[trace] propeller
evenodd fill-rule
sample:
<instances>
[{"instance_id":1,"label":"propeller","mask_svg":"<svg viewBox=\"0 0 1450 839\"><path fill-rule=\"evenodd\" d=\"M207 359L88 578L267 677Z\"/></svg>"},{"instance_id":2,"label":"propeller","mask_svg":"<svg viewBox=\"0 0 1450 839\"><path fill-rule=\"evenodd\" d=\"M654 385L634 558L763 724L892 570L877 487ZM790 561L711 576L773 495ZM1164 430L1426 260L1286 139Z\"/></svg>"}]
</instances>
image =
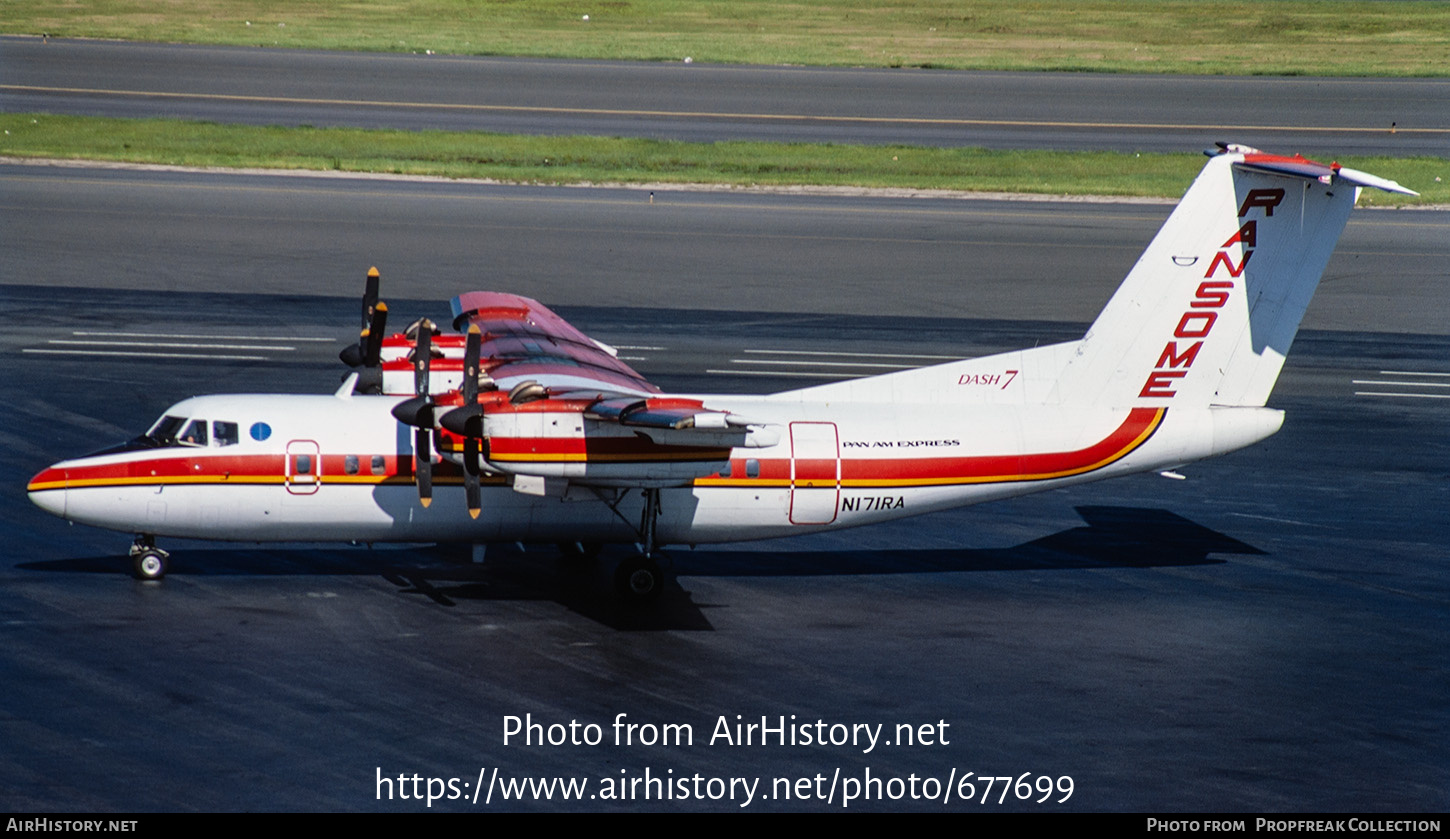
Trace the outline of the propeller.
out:
<instances>
[{"instance_id":1,"label":"propeller","mask_svg":"<svg viewBox=\"0 0 1450 839\"><path fill-rule=\"evenodd\" d=\"M415 474L421 503L425 508L431 503L432 495L431 469L434 446L434 412L435 404L430 395L430 368L432 352L431 340L436 327L430 320L422 318L408 329L414 336L414 347L411 358L414 370L415 396L394 406L392 413L397 420L415 427Z\"/></svg>"},{"instance_id":2,"label":"propeller","mask_svg":"<svg viewBox=\"0 0 1450 839\"><path fill-rule=\"evenodd\" d=\"M430 396L431 337L434 328L432 322L425 318L417 324L413 361L415 384L415 397L422 397L426 401L418 413L419 422L415 432L415 472L421 504L426 508L431 502L432 489L431 480L431 469L433 446L433 403Z\"/></svg>"},{"instance_id":3,"label":"propeller","mask_svg":"<svg viewBox=\"0 0 1450 839\"><path fill-rule=\"evenodd\" d=\"M433 334L437 327L425 318L410 326L408 332L415 342L411 358L414 370L415 395L393 407L392 413L399 421L415 427L415 474L421 503L426 507L432 502L432 455L435 444L435 423L462 437L464 442L463 461L466 498L470 516L476 519L481 513L480 465L483 434L483 410L480 399L481 331L476 324L470 325L466 338L462 387L463 405L440 416L436 415L437 405L429 392Z\"/></svg>"},{"instance_id":4,"label":"propeller","mask_svg":"<svg viewBox=\"0 0 1450 839\"><path fill-rule=\"evenodd\" d=\"M370 375L363 376L357 389L362 392L381 392L381 345L385 332L387 316L387 304L379 300L380 276L377 267L371 267L368 273L362 303L361 331L356 345L347 345L339 354L339 359L352 368L364 368Z\"/></svg>"},{"instance_id":5,"label":"propeller","mask_svg":"<svg viewBox=\"0 0 1450 839\"><path fill-rule=\"evenodd\" d=\"M477 324L472 324L466 338L462 390L463 404L441 416L438 421L442 427L464 439L464 478L469 514L476 519L481 509L479 484L481 453L484 438L483 409L480 398L480 378L481 332Z\"/></svg>"}]
</instances>

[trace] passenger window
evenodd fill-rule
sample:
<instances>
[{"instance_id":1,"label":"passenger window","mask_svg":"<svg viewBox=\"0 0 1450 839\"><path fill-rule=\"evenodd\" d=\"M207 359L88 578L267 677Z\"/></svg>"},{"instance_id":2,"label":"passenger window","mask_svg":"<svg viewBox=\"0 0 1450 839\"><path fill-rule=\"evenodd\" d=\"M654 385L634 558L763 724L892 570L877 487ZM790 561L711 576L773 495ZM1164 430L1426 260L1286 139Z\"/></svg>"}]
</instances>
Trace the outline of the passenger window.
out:
<instances>
[{"instance_id":1,"label":"passenger window","mask_svg":"<svg viewBox=\"0 0 1450 839\"><path fill-rule=\"evenodd\" d=\"M386 474L386 465L384 456L380 455L373 455L371 459L371 468L372 474L381 476Z\"/></svg>"},{"instance_id":2,"label":"passenger window","mask_svg":"<svg viewBox=\"0 0 1450 839\"><path fill-rule=\"evenodd\" d=\"M204 447L208 444L207 422L203 420L192 420L178 438L178 442L183 446Z\"/></svg>"},{"instance_id":3,"label":"passenger window","mask_svg":"<svg viewBox=\"0 0 1450 839\"><path fill-rule=\"evenodd\" d=\"M760 463L758 459L747 459L746 464L746 474L748 478L758 478L760 475Z\"/></svg>"},{"instance_id":4,"label":"passenger window","mask_svg":"<svg viewBox=\"0 0 1450 839\"><path fill-rule=\"evenodd\" d=\"M732 461L726 461L723 467L717 475L721 478L730 478L732 473Z\"/></svg>"},{"instance_id":5,"label":"passenger window","mask_svg":"<svg viewBox=\"0 0 1450 839\"><path fill-rule=\"evenodd\" d=\"M355 475L359 473L360 467L359 458L355 455L345 455L344 471L348 475Z\"/></svg>"},{"instance_id":6,"label":"passenger window","mask_svg":"<svg viewBox=\"0 0 1450 839\"><path fill-rule=\"evenodd\" d=\"M303 454L299 454L295 456L295 475L309 475L312 471L312 459L310 455Z\"/></svg>"},{"instance_id":7,"label":"passenger window","mask_svg":"<svg viewBox=\"0 0 1450 839\"><path fill-rule=\"evenodd\" d=\"M213 438L215 446L224 446L237 445L239 438L238 424L234 422L216 421L212 425Z\"/></svg>"}]
</instances>

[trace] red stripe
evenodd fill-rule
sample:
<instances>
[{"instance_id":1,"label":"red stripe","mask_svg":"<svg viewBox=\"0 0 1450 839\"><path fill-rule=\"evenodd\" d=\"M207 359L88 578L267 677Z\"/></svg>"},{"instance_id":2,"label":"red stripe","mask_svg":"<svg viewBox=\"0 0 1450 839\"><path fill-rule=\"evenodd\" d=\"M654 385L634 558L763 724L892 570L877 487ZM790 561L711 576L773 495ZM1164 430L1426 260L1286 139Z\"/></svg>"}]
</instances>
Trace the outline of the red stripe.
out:
<instances>
[{"instance_id":1,"label":"red stripe","mask_svg":"<svg viewBox=\"0 0 1450 839\"><path fill-rule=\"evenodd\" d=\"M1134 408L1119 427L1098 443L1074 451L992 456L903 458L842 461L842 481L871 481L906 480L944 483L993 480L1013 481L1038 480L1070 474L1079 474L1121 459L1147 439L1143 435L1156 427L1165 408Z\"/></svg>"},{"instance_id":2,"label":"red stripe","mask_svg":"<svg viewBox=\"0 0 1450 839\"><path fill-rule=\"evenodd\" d=\"M508 437L489 437L490 459L513 454L526 454L608 456L614 457L625 456L698 455L700 459L725 460L729 455L730 447L660 445L640 436L599 438L581 437L542 438Z\"/></svg>"}]
</instances>

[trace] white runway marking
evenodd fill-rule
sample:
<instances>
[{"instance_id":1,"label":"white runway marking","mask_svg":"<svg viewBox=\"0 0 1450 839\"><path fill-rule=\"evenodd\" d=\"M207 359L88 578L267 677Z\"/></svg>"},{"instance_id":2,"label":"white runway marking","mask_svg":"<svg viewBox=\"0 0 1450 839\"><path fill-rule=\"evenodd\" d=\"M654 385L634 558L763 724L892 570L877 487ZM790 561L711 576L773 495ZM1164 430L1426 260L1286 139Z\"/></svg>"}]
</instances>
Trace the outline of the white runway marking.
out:
<instances>
[{"instance_id":1,"label":"white runway marking","mask_svg":"<svg viewBox=\"0 0 1450 839\"><path fill-rule=\"evenodd\" d=\"M89 331L72 331L72 335L85 337L152 338L180 340L274 340L279 341L332 343L339 342L338 338L279 336L239 335L195 334L141 332Z\"/></svg>"},{"instance_id":2,"label":"white runway marking","mask_svg":"<svg viewBox=\"0 0 1450 839\"><path fill-rule=\"evenodd\" d=\"M1351 384L1356 385L1414 389L1450 389L1450 382L1442 381L1415 381L1414 378L1435 378L1450 379L1450 373L1442 372L1425 372L1380 370L1379 375L1384 376L1405 377L1394 379L1352 379ZM1419 390L1367 391L1356 390L1353 394L1357 396L1376 397L1433 399L1450 399L1450 394Z\"/></svg>"},{"instance_id":3,"label":"white runway marking","mask_svg":"<svg viewBox=\"0 0 1450 839\"><path fill-rule=\"evenodd\" d=\"M48 339L45 347L22 348L23 353L34 354L233 361L272 361L271 355L236 354L240 351L271 353L293 353L298 351L297 342L337 344L340 340L330 337L276 336L233 334L205 334L182 332L154 332L71 330L72 338ZM287 342L283 343L258 343L254 342Z\"/></svg>"},{"instance_id":4,"label":"white runway marking","mask_svg":"<svg viewBox=\"0 0 1450 839\"><path fill-rule=\"evenodd\" d=\"M229 355L194 353L168 353L121 351L104 353L110 357L135 357L168 358L249 361L265 361L270 359L266 356ZM23 348L22 353L40 354L96 356L99 352L92 350L76 350L29 348Z\"/></svg>"},{"instance_id":5,"label":"white runway marking","mask_svg":"<svg viewBox=\"0 0 1450 839\"><path fill-rule=\"evenodd\" d=\"M761 349L745 349L745 353L752 354L853 357L872 358L912 358L930 360L942 360L946 361L961 360L960 356L888 353L874 353L830 351L783 350Z\"/></svg>"},{"instance_id":6,"label":"white runway marking","mask_svg":"<svg viewBox=\"0 0 1450 839\"><path fill-rule=\"evenodd\" d=\"M281 345L219 344L205 343L171 343L138 341L82 340L52 339L46 343L54 345L72 345L104 347L147 347L161 349L209 349L295 352L297 347Z\"/></svg>"}]
</instances>

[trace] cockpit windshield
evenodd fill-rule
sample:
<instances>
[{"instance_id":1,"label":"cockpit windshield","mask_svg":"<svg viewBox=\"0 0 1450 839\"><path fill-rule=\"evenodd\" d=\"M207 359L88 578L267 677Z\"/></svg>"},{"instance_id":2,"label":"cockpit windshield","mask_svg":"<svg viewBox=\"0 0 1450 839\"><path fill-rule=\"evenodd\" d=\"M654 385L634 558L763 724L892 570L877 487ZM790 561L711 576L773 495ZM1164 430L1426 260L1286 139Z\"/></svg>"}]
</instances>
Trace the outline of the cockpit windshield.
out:
<instances>
[{"instance_id":1,"label":"cockpit windshield","mask_svg":"<svg viewBox=\"0 0 1450 839\"><path fill-rule=\"evenodd\" d=\"M186 422L185 418L168 415L162 416L142 438L151 440L154 445L160 447L174 446L178 445L177 434L182 428Z\"/></svg>"}]
</instances>

